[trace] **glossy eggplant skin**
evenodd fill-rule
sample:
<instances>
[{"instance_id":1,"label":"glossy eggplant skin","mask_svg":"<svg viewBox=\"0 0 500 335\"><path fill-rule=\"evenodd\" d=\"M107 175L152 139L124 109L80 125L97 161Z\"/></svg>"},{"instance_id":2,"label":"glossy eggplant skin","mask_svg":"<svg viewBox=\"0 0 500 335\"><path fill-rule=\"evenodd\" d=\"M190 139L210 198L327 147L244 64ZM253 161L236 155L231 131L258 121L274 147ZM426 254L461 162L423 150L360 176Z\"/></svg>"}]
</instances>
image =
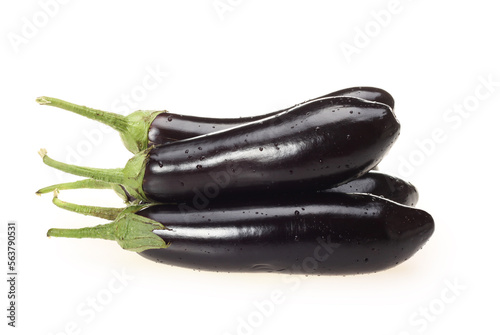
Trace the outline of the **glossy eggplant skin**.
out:
<instances>
[{"instance_id":1,"label":"glossy eggplant skin","mask_svg":"<svg viewBox=\"0 0 500 335\"><path fill-rule=\"evenodd\" d=\"M415 206L418 201L418 191L414 185L406 181L396 177L376 171L370 171L362 176L347 183L322 191L325 192L356 193L365 193L379 196L398 203L409 206Z\"/></svg>"},{"instance_id":2,"label":"glossy eggplant skin","mask_svg":"<svg viewBox=\"0 0 500 335\"><path fill-rule=\"evenodd\" d=\"M234 118L211 118L177 114L167 112L158 114L152 122L148 133L149 145L158 145L178 140L186 139L237 126L277 114L289 109L289 108L274 112L257 116ZM354 97L376 102L382 103L394 110L394 100L392 96L384 90L373 87L352 87L327 94L318 98L338 96L347 96Z\"/></svg>"},{"instance_id":3,"label":"glossy eggplant skin","mask_svg":"<svg viewBox=\"0 0 500 335\"><path fill-rule=\"evenodd\" d=\"M334 187L363 175L379 163L399 135L400 126L391 109L386 105L349 97L334 97L319 99L270 117L218 132L151 148L145 164L142 182L142 190L148 199L159 202L181 201L190 198L195 202L202 194L206 198L212 198L221 194L273 191L318 190Z\"/></svg>"},{"instance_id":4,"label":"glossy eggplant skin","mask_svg":"<svg viewBox=\"0 0 500 335\"><path fill-rule=\"evenodd\" d=\"M398 203L403 205L412 206L416 206L419 196L418 191L414 185L402 179L377 171L373 171L373 170L353 180L335 187L319 191L317 192L350 193L361 193L375 195ZM135 202L137 199L128 194L124 188L123 191L128 198L127 202Z\"/></svg>"},{"instance_id":5,"label":"glossy eggplant skin","mask_svg":"<svg viewBox=\"0 0 500 335\"><path fill-rule=\"evenodd\" d=\"M200 270L238 272L272 272L302 274L319 274L339 275L369 273L387 269L405 261L421 248L434 232L434 223L432 217L424 211L396 203L379 197L363 194L315 193L305 197L288 196L272 197L237 198L212 201L206 209L185 212L180 205L154 205L135 214L152 219L163 224L169 230L155 230L154 233L170 244L167 249L151 249L141 252L142 256L157 262Z\"/></svg>"}]
</instances>

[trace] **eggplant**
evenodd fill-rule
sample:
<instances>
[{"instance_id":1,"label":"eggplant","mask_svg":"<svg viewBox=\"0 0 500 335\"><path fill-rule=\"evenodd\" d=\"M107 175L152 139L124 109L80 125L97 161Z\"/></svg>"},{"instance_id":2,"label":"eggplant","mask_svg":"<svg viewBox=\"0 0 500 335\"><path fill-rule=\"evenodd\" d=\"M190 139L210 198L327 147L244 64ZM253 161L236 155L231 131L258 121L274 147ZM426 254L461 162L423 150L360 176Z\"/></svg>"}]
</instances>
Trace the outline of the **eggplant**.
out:
<instances>
[{"instance_id":1,"label":"eggplant","mask_svg":"<svg viewBox=\"0 0 500 335\"><path fill-rule=\"evenodd\" d=\"M306 197L292 194L216 198L205 209L185 212L180 204L158 204L128 207L120 213L112 212L109 217L116 217L115 221L100 226L76 229L50 229L47 236L81 238L101 238L117 241L124 249L137 252L142 256L156 262L199 270L233 272L268 272L298 274L337 275L359 274L385 270L406 261L420 249L434 232L434 221L427 212L372 195L318 192L310 194ZM62 208L74 210L73 204L54 202ZM91 214L93 210L86 209L86 213Z\"/></svg>"},{"instance_id":2,"label":"eggplant","mask_svg":"<svg viewBox=\"0 0 500 335\"><path fill-rule=\"evenodd\" d=\"M230 128L254 121L269 117L285 111L291 108L287 108L270 113L256 116L233 118L211 118L177 114L167 112L158 114L151 123L148 134L149 145L156 145L189 138L198 136L221 130ZM394 100L389 93L381 89L373 87L352 87L327 94L323 96L303 102L293 107L321 98L330 97L354 97L384 104L394 109Z\"/></svg>"},{"instance_id":3,"label":"eggplant","mask_svg":"<svg viewBox=\"0 0 500 335\"><path fill-rule=\"evenodd\" d=\"M234 194L272 192L321 190L340 185L363 175L376 166L388 151L399 135L400 126L391 108L384 104L351 97L329 97L315 100L269 117L217 132L188 139L151 147L134 156L123 169L100 169L76 166L56 161L47 156L46 150L39 151L45 164L69 173L122 185L126 192L140 201L161 202L192 200L195 207L200 197L212 198L222 194Z\"/></svg>"},{"instance_id":4,"label":"eggplant","mask_svg":"<svg viewBox=\"0 0 500 335\"><path fill-rule=\"evenodd\" d=\"M377 171L370 171L362 176L333 188L327 189L320 192L351 193L364 193L379 196L398 203L409 206L416 206L419 196L417 188L411 183L399 178Z\"/></svg>"},{"instance_id":5,"label":"eggplant","mask_svg":"<svg viewBox=\"0 0 500 335\"><path fill-rule=\"evenodd\" d=\"M289 108L258 116L225 119L201 117L171 113L167 111L147 111L139 110L127 116L98 110L78 105L58 99L44 96L36 99L39 104L61 108L103 123L118 131L127 149L133 153L137 153L146 149L151 146L164 144L172 141L185 139L241 125L245 123L266 118L288 110ZM392 109L394 108L394 99L389 93L381 89L373 87L352 87L324 95L318 98L338 96L348 96L381 103ZM300 104L314 100L313 99Z\"/></svg>"},{"instance_id":6,"label":"eggplant","mask_svg":"<svg viewBox=\"0 0 500 335\"><path fill-rule=\"evenodd\" d=\"M419 197L418 191L414 185L402 179L377 171L373 170L355 179L335 187L318 191L319 192L350 193L364 193L379 196L396 202L405 205L412 206L416 206ZM38 195L55 191L56 190L65 190L86 188L95 189L113 189L126 203L131 204L137 203L137 200L127 193L121 185L89 179L85 179L74 182L57 184L40 189L36 192Z\"/></svg>"}]
</instances>

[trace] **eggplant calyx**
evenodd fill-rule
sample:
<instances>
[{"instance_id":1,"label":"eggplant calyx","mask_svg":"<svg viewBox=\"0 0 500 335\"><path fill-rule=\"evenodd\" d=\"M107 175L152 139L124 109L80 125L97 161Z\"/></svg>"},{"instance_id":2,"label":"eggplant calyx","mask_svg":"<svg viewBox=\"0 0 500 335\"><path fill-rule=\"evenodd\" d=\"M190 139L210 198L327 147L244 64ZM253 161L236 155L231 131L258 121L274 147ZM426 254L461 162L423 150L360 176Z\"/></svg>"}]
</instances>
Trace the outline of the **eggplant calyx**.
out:
<instances>
[{"instance_id":1,"label":"eggplant calyx","mask_svg":"<svg viewBox=\"0 0 500 335\"><path fill-rule=\"evenodd\" d=\"M124 168L110 169L105 169L79 166L65 163L55 160L47 156L47 150L43 149L40 149L39 154L42 158L44 164L64 172L105 182L120 185L131 196L136 199L146 201L148 200L142 188L142 184L144 176L146 162L149 155L149 149L141 152L135 155L128 161Z\"/></svg>"},{"instance_id":2,"label":"eggplant calyx","mask_svg":"<svg viewBox=\"0 0 500 335\"><path fill-rule=\"evenodd\" d=\"M76 229L68 229L52 228L47 232L47 236L52 237L81 238L89 238L111 240L116 241L123 249L135 252L140 252L151 249L157 249L166 248L170 245L153 232L156 230L161 230L168 229L157 221L135 214L139 209L144 208L144 206L131 206L124 209L117 217L114 221L106 224Z\"/></svg>"},{"instance_id":3,"label":"eggplant calyx","mask_svg":"<svg viewBox=\"0 0 500 335\"><path fill-rule=\"evenodd\" d=\"M150 126L159 113L162 113L166 111L147 111L142 110L136 111L126 116L119 114L100 110L72 103L59 99L43 96L37 98L35 101L41 105L47 105L63 109L88 118L97 121L110 127L118 131L126 148L133 153L137 153L147 148L149 143L148 135Z\"/></svg>"}]
</instances>

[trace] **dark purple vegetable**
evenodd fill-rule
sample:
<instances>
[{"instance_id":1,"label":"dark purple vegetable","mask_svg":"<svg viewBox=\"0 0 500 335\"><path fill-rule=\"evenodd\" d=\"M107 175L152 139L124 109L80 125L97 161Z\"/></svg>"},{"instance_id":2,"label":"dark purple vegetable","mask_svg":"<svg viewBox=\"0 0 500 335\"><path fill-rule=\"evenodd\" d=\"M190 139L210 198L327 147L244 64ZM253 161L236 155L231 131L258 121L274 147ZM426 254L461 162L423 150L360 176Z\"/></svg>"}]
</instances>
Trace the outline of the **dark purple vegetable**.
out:
<instances>
[{"instance_id":1,"label":"dark purple vegetable","mask_svg":"<svg viewBox=\"0 0 500 335\"><path fill-rule=\"evenodd\" d=\"M118 131L127 149L135 154L153 145L159 145L176 140L185 139L241 125L245 123L269 117L289 109L290 108L258 116L225 119L189 116L172 113L165 111L137 111L127 116L102 111L78 105L54 98L46 97L38 97L37 102L43 105L58 107L106 124ZM371 87L352 87L327 94L321 97L348 96L381 103L394 109L394 100L391 95L382 89ZM301 104L313 101L310 100Z\"/></svg>"},{"instance_id":2,"label":"dark purple vegetable","mask_svg":"<svg viewBox=\"0 0 500 335\"><path fill-rule=\"evenodd\" d=\"M163 202L193 200L193 204L200 195L210 198L223 194L238 194L267 191L280 192L295 190L305 191L320 190L340 185L363 175L379 163L399 135L400 126L392 111L387 105L349 97L332 97L315 100L270 117L218 132L153 147L138 154L128 162L124 169L98 169L74 166L54 161L42 150L40 154L47 165L73 174L119 184L132 196L143 201Z\"/></svg>"},{"instance_id":3,"label":"dark purple vegetable","mask_svg":"<svg viewBox=\"0 0 500 335\"><path fill-rule=\"evenodd\" d=\"M331 188L319 191L320 192L353 193L364 193L382 197L399 203L404 205L415 206L418 201L418 192L414 185L399 178L376 171L370 171L362 176L336 187ZM69 183L58 184L43 188L37 191L37 194L52 192L56 190L64 190L86 188L114 189L127 203L134 203L137 199L126 193L124 189L119 185L90 179L86 179Z\"/></svg>"},{"instance_id":4,"label":"dark purple vegetable","mask_svg":"<svg viewBox=\"0 0 500 335\"><path fill-rule=\"evenodd\" d=\"M272 116L288 109L284 109L278 111L262 115L248 117L232 118L210 118L176 114L167 112L156 115L155 119L151 123L148 135L149 145L157 145L174 141L190 138L241 125L250 122ZM326 94L315 99L337 96L354 97L375 102L383 103L393 109L394 107L394 101L391 95L384 90L372 87L354 87ZM316 99L305 101L309 102ZM293 107L299 106L299 104Z\"/></svg>"},{"instance_id":5,"label":"dark purple vegetable","mask_svg":"<svg viewBox=\"0 0 500 335\"><path fill-rule=\"evenodd\" d=\"M415 206L418 201L418 192L414 185L406 181L399 178L376 171L370 171L362 176L351 181L330 189L325 190L322 192L351 193L364 193L382 197L400 204L411 206Z\"/></svg>"},{"instance_id":6,"label":"dark purple vegetable","mask_svg":"<svg viewBox=\"0 0 500 335\"><path fill-rule=\"evenodd\" d=\"M405 261L421 248L433 233L434 225L432 217L424 211L395 203L376 196L357 194L327 193L311 193L306 197L290 194L275 196L263 196L220 198L213 201L204 209L186 212L178 204L162 204L143 207L129 207L111 223L95 227L76 229L50 229L48 236L82 238L102 238L116 241L125 249L139 252L142 256L157 262L201 270L243 272L267 272L321 274L358 274L384 270ZM64 208L72 206L57 204Z\"/></svg>"}]
</instances>

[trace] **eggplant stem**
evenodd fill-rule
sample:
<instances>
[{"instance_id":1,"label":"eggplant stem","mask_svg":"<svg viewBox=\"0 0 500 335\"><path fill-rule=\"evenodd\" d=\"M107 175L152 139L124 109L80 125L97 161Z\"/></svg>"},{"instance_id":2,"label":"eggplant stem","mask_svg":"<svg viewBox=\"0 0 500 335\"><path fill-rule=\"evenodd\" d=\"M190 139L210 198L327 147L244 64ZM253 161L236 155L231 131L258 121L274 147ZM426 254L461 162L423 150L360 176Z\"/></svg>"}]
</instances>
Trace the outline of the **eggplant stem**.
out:
<instances>
[{"instance_id":1,"label":"eggplant stem","mask_svg":"<svg viewBox=\"0 0 500 335\"><path fill-rule=\"evenodd\" d=\"M110 169L103 169L77 166L57 161L47 156L47 151L44 149L40 149L39 153L45 164L58 170L76 175L93 179L113 184L112 187L121 197L128 201L128 195L139 201L149 201L143 191L142 186L145 170L145 166L148 159L149 150L145 150L133 156L127 163L124 168Z\"/></svg>"},{"instance_id":2,"label":"eggplant stem","mask_svg":"<svg viewBox=\"0 0 500 335\"><path fill-rule=\"evenodd\" d=\"M116 169L102 169L98 168L84 167L68 164L54 160L48 156L46 149L40 149L39 153L42 158L44 163L49 166L64 172L84 177L87 177L111 183L122 184L124 180L123 169L120 168Z\"/></svg>"},{"instance_id":3,"label":"eggplant stem","mask_svg":"<svg viewBox=\"0 0 500 335\"><path fill-rule=\"evenodd\" d=\"M126 203L130 203L134 201L134 199L131 199L126 193L120 184L117 184L89 178L73 182L63 183L53 185L42 188L36 191L36 195L46 194L54 191L55 190L64 190L87 189L110 189L115 191L119 197L125 201Z\"/></svg>"},{"instance_id":4,"label":"eggplant stem","mask_svg":"<svg viewBox=\"0 0 500 335\"><path fill-rule=\"evenodd\" d=\"M56 107L81 115L109 126L118 131L126 148L130 151L135 154L148 148L149 142L148 138L150 126L159 113L164 113L167 111L144 111L142 110L136 111L126 116L110 112L106 112L54 98L43 96L36 99L39 104Z\"/></svg>"},{"instance_id":5,"label":"eggplant stem","mask_svg":"<svg viewBox=\"0 0 500 335\"><path fill-rule=\"evenodd\" d=\"M59 193L57 189L54 191L53 204L60 208L80 214L93 216L101 218L108 220L115 220L119 214L123 211L124 208L120 208L102 207L94 206L80 205L63 201L58 198Z\"/></svg>"},{"instance_id":6,"label":"eggplant stem","mask_svg":"<svg viewBox=\"0 0 500 335\"><path fill-rule=\"evenodd\" d=\"M35 101L41 105L46 105L60 108L77 114L102 123L107 125L120 132L127 132L128 124L125 116L115 113L107 112L68 102L60 99L43 96L37 98Z\"/></svg>"},{"instance_id":7,"label":"eggplant stem","mask_svg":"<svg viewBox=\"0 0 500 335\"><path fill-rule=\"evenodd\" d=\"M106 182L89 178L90 179L79 180L74 182L62 183L49 186L39 189L35 194L39 195L52 192L55 190L63 190L86 189L113 189L114 185L113 183Z\"/></svg>"},{"instance_id":8,"label":"eggplant stem","mask_svg":"<svg viewBox=\"0 0 500 335\"><path fill-rule=\"evenodd\" d=\"M53 228L48 230L47 235L49 237L55 237L78 238L95 238L109 240L115 240L115 236L113 232L114 228L115 228L112 222L107 224L91 227L87 227L75 229Z\"/></svg>"},{"instance_id":9,"label":"eggplant stem","mask_svg":"<svg viewBox=\"0 0 500 335\"><path fill-rule=\"evenodd\" d=\"M161 230L168 229L158 222L136 214L134 213L146 206L131 206L126 208L119 214L115 220L109 223L92 227L72 229L51 228L47 233L47 237L84 238L89 238L111 240L116 241L123 249L136 252L141 252L150 249L168 248L169 244L153 232L156 230Z\"/></svg>"}]
</instances>

